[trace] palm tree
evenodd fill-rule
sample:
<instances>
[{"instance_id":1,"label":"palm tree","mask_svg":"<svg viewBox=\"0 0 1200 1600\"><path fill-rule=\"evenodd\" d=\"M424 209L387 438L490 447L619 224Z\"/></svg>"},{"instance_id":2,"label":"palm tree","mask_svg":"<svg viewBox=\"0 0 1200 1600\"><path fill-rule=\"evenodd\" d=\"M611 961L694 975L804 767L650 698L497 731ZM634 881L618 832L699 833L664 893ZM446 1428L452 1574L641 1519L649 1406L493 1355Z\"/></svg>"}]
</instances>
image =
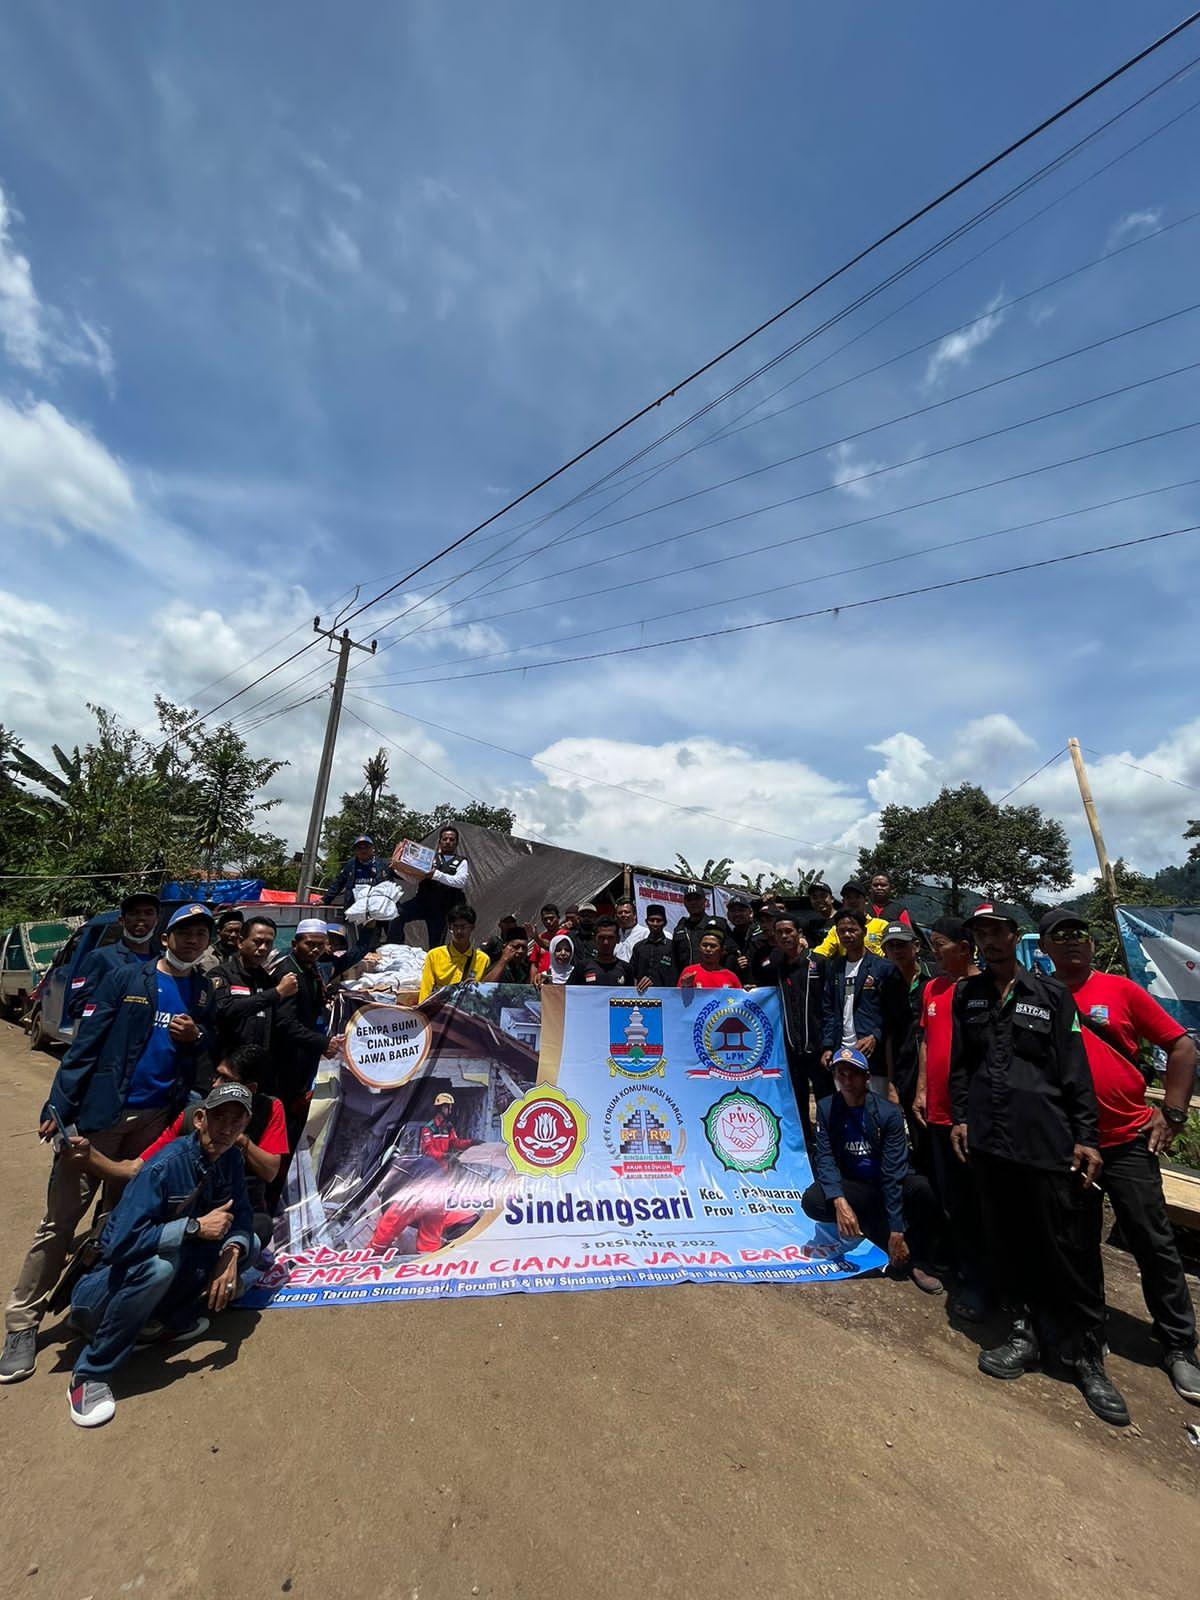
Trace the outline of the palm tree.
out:
<instances>
[{"instance_id":1,"label":"palm tree","mask_svg":"<svg viewBox=\"0 0 1200 1600\"><path fill-rule=\"evenodd\" d=\"M376 805L379 795L385 787L389 774L389 762L385 750L381 747L374 756L368 759L363 766L363 772L369 792L369 796L365 822L365 829L368 833L372 830Z\"/></svg>"}]
</instances>

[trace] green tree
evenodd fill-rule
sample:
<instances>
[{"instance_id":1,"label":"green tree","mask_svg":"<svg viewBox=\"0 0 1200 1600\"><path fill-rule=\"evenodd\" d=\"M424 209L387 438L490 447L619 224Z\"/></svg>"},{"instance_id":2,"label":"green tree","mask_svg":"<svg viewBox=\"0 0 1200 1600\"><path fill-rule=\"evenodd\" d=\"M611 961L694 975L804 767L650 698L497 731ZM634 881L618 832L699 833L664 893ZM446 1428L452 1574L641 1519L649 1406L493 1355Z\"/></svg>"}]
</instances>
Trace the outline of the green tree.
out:
<instances>
[{"instance_id":1,"label":"green tree","mask_svg":"<svg viewBox=\"0 0 1200 1600\"><path fill-rule=\"evenodd\" d=\"M1095 965L1098 970L1121 973L1124 969L1118 928L1101 878L1098 874L1082 910L1088 922L1095 947ZM1112 864L1118 905L1141 905L1172 904L1172 897L1161 893L1156 887L1154 880L1128 866L1123 859L1119 858Z\"/></svg>"},{"instance_id":2,"label":"green tree","mask_svg":"<svg viewBox=\"0 0 1200 1600\"><path fill-rule=\"evenodd\" d=\"M1005 806L993 802L980 787L965 783L956 788L944 788L933 801L922 807L891 805L882 808L877 845L866 855L872 869L888 871L901 894L914 882L932 883L940 888L945 911L961 915L966 891L973 890L1009 903L1031 903L1041 890L1067 887L1072 877L1069 847L1063 826L1033 805Z\"/></svg>"},{"instance_id":3,"label":"green tree","mask_svg":"<svg viewBox=\"0 0 1200 1600\"><path fill-rule=\"evenodd\" d=\"M376 806L379 795L385 789L389 773L389 762L385 750L381 747L363 766L363 772L368 791L368 803L366 817L366 828L368 832L373 827Z\"/></svg>"},{"instance_id":4,"label":"green tree","mask_svg":"<svg viewBox=\"0 0 1200 1600\"><path fill-rule=\"evenodd\" d=\"M694 868L682 854L677 854L673 870L679 875L696 882L724 886L729 883L733 858L725 857L718 859L708 858L703 869Z\"/></svg>"}]
</instances>

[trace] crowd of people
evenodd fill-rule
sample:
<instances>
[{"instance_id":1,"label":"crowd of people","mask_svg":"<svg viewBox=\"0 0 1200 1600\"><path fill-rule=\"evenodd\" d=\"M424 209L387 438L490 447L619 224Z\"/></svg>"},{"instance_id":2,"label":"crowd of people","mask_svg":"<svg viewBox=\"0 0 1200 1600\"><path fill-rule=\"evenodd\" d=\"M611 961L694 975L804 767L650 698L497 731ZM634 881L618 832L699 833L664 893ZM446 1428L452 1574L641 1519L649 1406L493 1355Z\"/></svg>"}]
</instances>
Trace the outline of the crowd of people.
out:
<instances>
[{"instance_id":1,"label":"crowd of people","mask_svg":"<svg viewBox=\"0 0 1200 1600\"><path fill-rule=\"evenodd\" d=\"M542 904L536 926L513 911L481 942L457 829L444 829L431 868L413 875L389 922L345 927L312 917L300 921L284 956L270 916L188 904L162 921L154 895L134 894L121 905L120 939L94 952L73 982L75 1037L56 1074L38 1129L55 1148L45 1211L8 1302L0 1383L34 1372L40 1322L64 1306L81 1341L69 1387L70 1418L86 1428L108 1421L116 1409L109 1380L138 1345L197 1339L268 1258L272 1222L321 1060L337 1054L343 1041L330 1031L331 986L381 942L424 922L428 938L418 998L466 981L662 989L778 989L786 1060L813 1175L802 1209L849 1244L869 1238L886 1253L890 1270L932 1296L949 1291L953 1311L967 1323L1005 1319L1005 1337L980 1351L979 1370L1001 1380L1058 1362L1101 1419L1126 1425L1129 1409L1106 1372L1101 1198L1107 1196L1136 1265L1167 1373L1179 1396L1200 1404L1194 1308L1163 1195L1158 1159L1185 1123L1197 1066L1194 1041L1139 985L1096 969L1087 920L1064 908L1042 917L1039 943L1055 976L1019 964L1017 921L993 904L919 928L880 872L867 883L813 884L804 902L733 894L715 916L706 889L689 883L673 930L665 906L618 899L614 906ZM345 907L396 873L364 835L325 896ZM1146 1046L1165 1053L1163 1104L1147 1099ZM96 1222L78 1249L73 1235L103 1186Z\"/></svg>"}]
</instances>

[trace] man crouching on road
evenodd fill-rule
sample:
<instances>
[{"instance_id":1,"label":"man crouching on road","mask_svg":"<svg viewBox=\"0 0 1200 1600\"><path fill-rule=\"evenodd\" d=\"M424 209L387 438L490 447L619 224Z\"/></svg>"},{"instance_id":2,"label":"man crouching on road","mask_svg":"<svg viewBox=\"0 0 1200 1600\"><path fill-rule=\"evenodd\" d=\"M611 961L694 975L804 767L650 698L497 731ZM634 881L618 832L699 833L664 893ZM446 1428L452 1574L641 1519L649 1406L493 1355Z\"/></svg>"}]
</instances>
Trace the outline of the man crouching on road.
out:
<instances>
[{"instance_id":1,"label":"man crouching on road","mask_svg":"<svg viewBox=\"0 0 1200 1600\"><path fill-rule=\"evenodd\" d=\"M116 1405L107 1379L126 1361L138 1341L179 1343L201 1336L210 1325L201 1312L205 1303L211 1312L225 1311L235 1295L239 1266L249 1259L253 1221L238 1142L252 1111L252 1094L244 1084L220 1081L192 1114L193 1135L175 1140L152 1158L126 1189L100 1237L101 1262L77 1283L72 1298L72 1321L88 1341L75 1364L68 1395L71 1420L81 1427L96 1427L112 1419Z\"/></svg>"}]
</instances>

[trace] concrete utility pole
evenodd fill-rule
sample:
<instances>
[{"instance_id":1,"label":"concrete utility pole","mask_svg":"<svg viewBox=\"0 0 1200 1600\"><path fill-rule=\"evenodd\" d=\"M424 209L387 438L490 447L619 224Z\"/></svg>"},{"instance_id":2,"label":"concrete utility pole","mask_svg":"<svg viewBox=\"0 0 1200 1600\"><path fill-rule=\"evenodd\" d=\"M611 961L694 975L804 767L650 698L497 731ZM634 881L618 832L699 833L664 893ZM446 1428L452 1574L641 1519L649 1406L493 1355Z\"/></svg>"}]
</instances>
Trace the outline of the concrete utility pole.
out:
<instances>
[{"instance_id":1,"label":"concrete utility pole","mask_svg":"<svg viewBox=\"0 0 1200 1600\"><path fill-rule=\"evenodd\" d=\"M338 646L338 661L324 739L297 890L297 901L307 903L313 877L325 810L351 648L358 648L369 654L375 654L378 641L372 640L369 647L351 639L347 629L340 634L321 628L319 616L314 619L314 631Z\"/></svg>"}]
</instances>

